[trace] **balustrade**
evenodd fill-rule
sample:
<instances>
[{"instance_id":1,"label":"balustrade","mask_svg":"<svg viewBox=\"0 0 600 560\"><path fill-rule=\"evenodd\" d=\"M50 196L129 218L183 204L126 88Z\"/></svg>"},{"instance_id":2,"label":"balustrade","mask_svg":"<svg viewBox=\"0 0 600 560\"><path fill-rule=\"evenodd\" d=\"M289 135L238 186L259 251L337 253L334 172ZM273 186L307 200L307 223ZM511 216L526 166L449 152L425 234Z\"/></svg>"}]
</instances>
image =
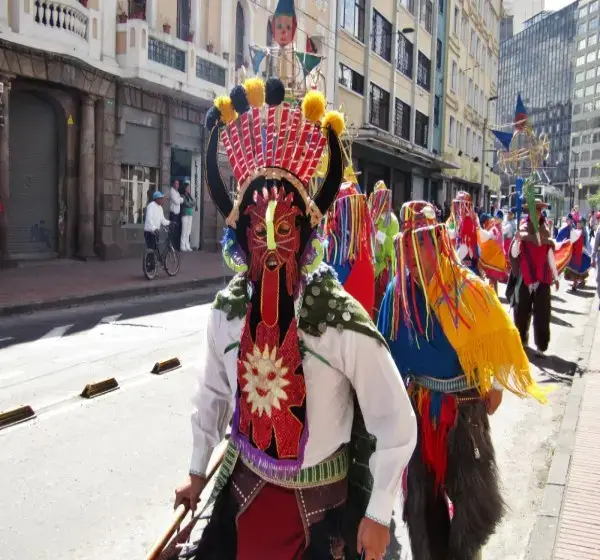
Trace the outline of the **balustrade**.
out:
<instances>
[{"instance_id":1,"label":"balustrade","mask_svg":"<svg viewBox=\"0 0 600 560\"><path fill-rule=\"evenodd\" d=\"M81 5L77 5L51 0L34 0L34 20L37 24L47 28L70 32L84 39L88 38L88 26L89 18Z\"/></svg>"}]
</instances>

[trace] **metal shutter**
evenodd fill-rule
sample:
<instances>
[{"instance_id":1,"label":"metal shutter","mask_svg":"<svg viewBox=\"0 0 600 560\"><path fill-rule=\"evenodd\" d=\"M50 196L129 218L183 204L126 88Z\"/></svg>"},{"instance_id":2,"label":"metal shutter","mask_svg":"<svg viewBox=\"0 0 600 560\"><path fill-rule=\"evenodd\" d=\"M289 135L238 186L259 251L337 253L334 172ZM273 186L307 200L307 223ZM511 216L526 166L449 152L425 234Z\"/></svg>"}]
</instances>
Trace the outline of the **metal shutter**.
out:
<instances>
[{"instance_id":1,"label":"metal shutter","mask_svg":"<svg viewBox=\"0 0 600 560\"><path fill-rule=\"evenodd\" d=\"M139 165L156 168L160 167L159 163L160 133L159 129L147 127L129 122L127 122L123 139L123 164Z\"/></svg>"},{"instance_id":2,"label":"metal shutter","mask_svg":"<svg viewBox=\"0 0 600 560\"><path fill-rule=\"evenodd\" d=\"M10 143L10 197L8 212L8 248L13 257L33 257L56 256L57 248L58 204L58 136L56 115L51 105L42 98L32 93L16 92L11 95L10 104Z\"/></svg>"}]
</instances>

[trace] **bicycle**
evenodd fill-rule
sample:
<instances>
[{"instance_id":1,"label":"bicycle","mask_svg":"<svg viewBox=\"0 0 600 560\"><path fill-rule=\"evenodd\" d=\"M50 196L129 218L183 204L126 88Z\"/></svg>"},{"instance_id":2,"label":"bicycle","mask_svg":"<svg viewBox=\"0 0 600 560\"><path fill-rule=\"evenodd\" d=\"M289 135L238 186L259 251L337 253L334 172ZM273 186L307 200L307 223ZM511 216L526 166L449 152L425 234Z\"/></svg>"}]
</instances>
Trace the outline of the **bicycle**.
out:
<instances>
[{"instance_id":1,"label":"bicycle","mask_svg":"<svg viewBox=\"0 0 600 560\"><path fill-rule=\"evenodd\" d=\"M167 233L162 251L159 248L159 237L156 233L156 249L146 249L143 255L142 266L145 277L149 280L154 279L158 273L158 265L162 265L166 273L170 276L174 276L180 271L180 260L178 252L174 248L171 239L169 227L162 228Z\"/></svg>"}]
</instances>

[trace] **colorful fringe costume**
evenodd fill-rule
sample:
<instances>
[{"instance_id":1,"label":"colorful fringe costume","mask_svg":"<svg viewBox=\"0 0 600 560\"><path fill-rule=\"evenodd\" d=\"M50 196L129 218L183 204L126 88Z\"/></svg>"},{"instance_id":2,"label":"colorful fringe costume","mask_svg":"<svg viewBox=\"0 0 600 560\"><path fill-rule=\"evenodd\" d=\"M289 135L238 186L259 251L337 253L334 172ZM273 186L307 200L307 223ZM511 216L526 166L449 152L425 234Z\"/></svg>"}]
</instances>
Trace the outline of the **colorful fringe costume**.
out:
<instances>
[{"instance_id":1,"label":"colorful fringe costume","mask_svg":"<svg viewBox=\"0 0 600 560\"><path fill-rule=\"evenodd\" d=\"M356 557L358 523L365 515L385 526L391 523L393 502L416 440L416 425L410 403L384 341L362 306L342 289L332 268L322 263L323 249L317 230L340 188L343 168L339 136L344 130L343 114L325 111L325 97L315 89L307 93L300 107L284 103L285 89L281 80L253 78L234 88L229 97L218 97L208 115L207 184L212 197L227 223L223 246L224 259L238 274L215 299L206 330L206 356L200 372L192 423L194 441L190 475L204 477L211 454L231 424L230 440L211 497L203 507L214 506L208 523L193 552L197 560L324 560ZM224 148L239 185L232 201L218 169L219 139ZM311 198L307 187L326 147L330 164L320 190Z\"/></svg>"},{"instance_id":2,"label":"colorful fringe costume","mask_svg":"<svg viewBox=\"0 0 600 560\"><path fill-rule=\"evenodd\" d=\"M531 320L533 316L534 340L539 353L547 351L550 339L551 299L551 286L558 280L559 274L556 264L555 253L555 245L541 212L547 205L538 199L533 216L529 215L526 222L521 225L520 233L521 239L514 238L510 251L510 255L513 281L508 283L506 295L513 308L514 321L519 331L523 345L527 347Z\"/></svg>"},{"instance_id":3,"label":"colorful fringe costume","mask_svg":"<svg viewBox=\"0 0 600 560\"><path fill-rule=\"evenodd\" d=\"M478 218L473 209L470 193L459 191L451 206L451 215L447 222L448 231L460 260L466 266L475 274L479 274L479 257L480 257L478 236L479 222Z\"/></svg>"},{"instance_id":4,"label":"colorful fringe costume","mask_svg":"<svg viewBox=\"0 0 600 560\"><path fill-rule=\"evenodd\" d=\"M481 232L479 237L480 253L480 257L479 266L487 278L494 282L499 282L506 283L508 279L508 258L505 253L502 224L502 220L497 217L489 219L485 225L481 224L486 232Z\"/></svg>"},{"instance_id":5,"label":"colorful fringe costume","mask_svg":"<svg viewBox=\"0 0 600 560\"><path fill-rule=\"evenodd\" d=\"M378 327L388 340L392 354L409 389L419 422L419 443L409 464L406 479L404 516L410 536L413 558L421 560L474 560L501 520L504 511L484 398L490 390L506 389L522 397L532 396L543 402L546 398L530 376L529 363L521 344L519 334L491 288L458 261L445 225L436 223L434 208L426 202L413 201L403 205L400 218L400 233L395 239L398 267L396 276L388 287L379 315Z\"/></svg>"},{"instance_id":6,"label":"colorful fringe costume","mask_svg":"<svg viewBox=\"0 0 600 560\"><path fill-rule=\"evenodd\" d=\"M383 181L378 181L375 185L368 202L372 221L375 227L375 307L378 309L390 279L395 275L395 256L393 240L399 229L398 219L392 211L392 194Z\"/></svg>"},{"instance_id":7,"label":"colorful fringe costume","mask_svg":"<svg viewBox=\"0 0 600 560\"><path fill-rule=\"evenodd\" d=\"M584 283L589 275L589 271L591 267L591 249L587 230L585 220L580 218L573 227L571 220L560 230L556 241L570 240L572 248L571 257L565 269L565 279L569 281L573 282L573 290L576 290L579 285Z\"/></svg>"},{"instance_id":8,"label":"colorful fringe costume","mask_svg":"<svg viewBox=\"0 0 600 560\"><path fill-rule=\"evenodd\" d=\"M373 250L374 228L366 198L357 185L346 181L342 184L336 199L326 216L324 227L324 233L326 244L325 261L333 267L347 292L361 303L372 319L375 303L375 275Z\"/></svg>"}]
</instances>

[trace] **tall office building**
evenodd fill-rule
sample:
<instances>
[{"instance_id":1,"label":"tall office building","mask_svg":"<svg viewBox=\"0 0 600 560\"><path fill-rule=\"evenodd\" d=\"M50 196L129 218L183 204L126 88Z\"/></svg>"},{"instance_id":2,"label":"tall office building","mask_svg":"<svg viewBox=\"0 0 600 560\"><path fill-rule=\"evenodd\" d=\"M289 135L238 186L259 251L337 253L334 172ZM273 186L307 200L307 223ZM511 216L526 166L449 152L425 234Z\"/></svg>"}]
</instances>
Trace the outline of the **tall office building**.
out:
<instances>
[{"instance_id":1,"label":"tall office building","mask_svg":"<svg viewBox=\"0 0 600 560\"><path fill-rule=\"evenodd\" d=\"M526 22L539 13L546 9L546 4L545 0L506 0L503 4L504 14L503 19L508 20L504 24L504 29L501 33L501 38L504 39L521 32L527 27ZM510 35L507 33L510 29Z\"/></svg>"},{"instance_id":2,"label":"tall office building","mask_svg":"<svg viewBox=\"0 0 600 560\"><path fill-rule=\"evenodd\" d=\"M548 134L550 141L550 156L546 163L546 174L556 188L547 191L555 197L555 210L558 212L564 196L568 196L566 188L569 184L569 166L571 123L571 95L573 80L573 72L571 64L572 51L577 30L578 7L576 2L558 11L535 19L523 31L504 41L501 45L499 72L498 117L500 123L513 123L517 96L520 92L528 112L529 120L537 137L542 133ZM508 187L513 178L505 175L503 182L504 187Z\"/></svg>"},{"instance_id":3,"label":"tall office building","mask_svg":"<svg viewBox=\"0 0 600 560\"><path fill-rule=\"evenodd\" d=\"M574 67L573 102L570 171L573 188L571 194L571 203L577 200L583 212L587 210L586 198L588 194L593 194L597 189L600 182L600 115L600 51L599 0L579 2L577 14L577 43L574 49Z\"/></svg>"}]
</instances>

